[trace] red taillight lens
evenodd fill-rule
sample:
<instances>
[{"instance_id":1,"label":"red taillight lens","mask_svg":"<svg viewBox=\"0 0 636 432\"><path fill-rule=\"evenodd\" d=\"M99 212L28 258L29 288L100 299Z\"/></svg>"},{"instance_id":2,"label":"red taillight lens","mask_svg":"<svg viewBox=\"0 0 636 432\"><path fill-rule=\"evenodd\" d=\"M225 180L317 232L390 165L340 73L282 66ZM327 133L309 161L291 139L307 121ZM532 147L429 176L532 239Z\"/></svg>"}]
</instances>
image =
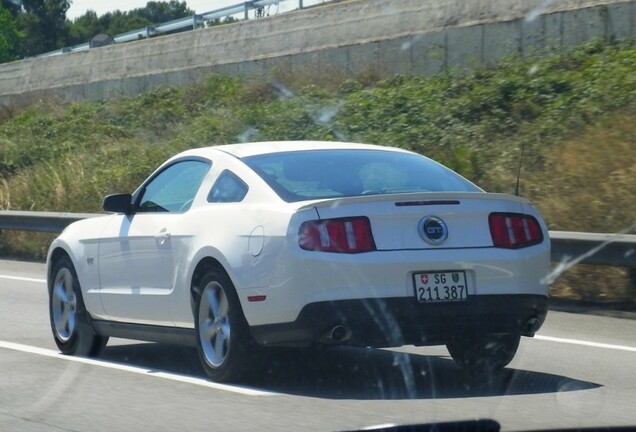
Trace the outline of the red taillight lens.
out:
<instances>
[{"instance_id":1,"label":"red taillight lens","mask_svg":"<svg viewBox=\"0 0 636 432\"><path fill-rule=\"evenodd\" d=\"M492 240L495 247L511 249L521 248L541 243L543 240L543 235L538 221L532 216L523 214L511 213L493 213L489 215L489 223Z\"/></svg>"},{"instance_id":2,"label":"red taillight lens","mask_svg":"<svg viewBox=\"0 0 636 432\"><path fill-rule=\"evenodd\" d=\"M372 234L369 220L365 217L359 217L357 218L350 218L323 220L309 221L302 224L299 230L299 245L303 250L330 252L345 253L355 253L366 252L375 250L375 245Z\"/></svg>"}]
</instances>

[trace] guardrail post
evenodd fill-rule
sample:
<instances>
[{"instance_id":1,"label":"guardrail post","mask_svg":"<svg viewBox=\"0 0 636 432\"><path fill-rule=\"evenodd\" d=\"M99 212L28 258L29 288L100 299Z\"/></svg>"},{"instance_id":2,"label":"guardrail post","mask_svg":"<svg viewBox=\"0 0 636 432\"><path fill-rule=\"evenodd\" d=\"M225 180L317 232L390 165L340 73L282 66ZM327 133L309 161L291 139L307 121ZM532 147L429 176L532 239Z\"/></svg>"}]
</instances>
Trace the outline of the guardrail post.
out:
<instances>
[{"instance_id":1,"label":"guardrail post","mask_svg":"<svg viewBox=\"0 0 636 432\"><path fill-rule=\"evenodd\" d=\"M250 1L248 1L244 3L244 20L248 20L249 18L249 9L251 5L252 7L252 2Z\"/></svg>"},{"instance_id":2,"label":"guardrail post","mask_svg":"<svg viewBox=\"0 0 636 432\"><path fill-rule=\"evenodd\" d=\"M303 0L299 0L299 9L303 9Z\"/></svg>"}]
</instances>

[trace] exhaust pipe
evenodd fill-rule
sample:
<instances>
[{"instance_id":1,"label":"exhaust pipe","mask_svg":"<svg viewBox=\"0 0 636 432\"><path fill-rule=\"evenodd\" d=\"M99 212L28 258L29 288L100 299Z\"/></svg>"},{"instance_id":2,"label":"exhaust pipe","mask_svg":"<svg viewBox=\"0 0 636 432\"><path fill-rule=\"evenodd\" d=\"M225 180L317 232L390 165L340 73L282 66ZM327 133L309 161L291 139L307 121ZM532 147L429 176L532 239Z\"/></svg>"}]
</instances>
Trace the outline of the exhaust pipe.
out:
<instances>
[{"instance_id":1,"label":"exhaust pipe","mask_svg":"<svg viewBox=\"0 0 636 432\"><path fill-rule=\"evenodd\" d=\"M341 324L338 324L333 327L326 330L321 339L321 341L328 343L339 343L347 341L351 338L351 330L347 327Z\"/></svg>"},{"instance_id":2,"label":"exhaust pipe","mask_svg":"<svg viewBox=\"0 0 636 432\"><path fill-rule=\"evenodd\" d=\"M525 332L527 336L534 336L535 332L539 329L541 324L539 320L536 317L532 317L526 322L525 327Z\"/></svg>"}]
</instances>

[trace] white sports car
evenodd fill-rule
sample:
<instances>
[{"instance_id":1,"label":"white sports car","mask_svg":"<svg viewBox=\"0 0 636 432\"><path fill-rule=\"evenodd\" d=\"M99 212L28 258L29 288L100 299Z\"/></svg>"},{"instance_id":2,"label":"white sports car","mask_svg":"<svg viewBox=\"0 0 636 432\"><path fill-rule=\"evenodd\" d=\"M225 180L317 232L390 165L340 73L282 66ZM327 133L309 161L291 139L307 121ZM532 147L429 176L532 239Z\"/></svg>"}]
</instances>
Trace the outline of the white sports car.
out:
<instances>
[{"instance_id":1,"label":"white sports car","mask_svg":"<svg viewBox=\"0 0 636 432\"><path fill-rule=\"evenodd\" d=\"M426 157L396 148L332 142L266 142L201 148L183 152L166 161L133 193L107 196L102 206L109 214L72 223L51 245L48 255L48 281L51 325L55 342L64 354L97 355L111 337L196 345L204 370L213 380L226 381L242 377L263 347L344 344L379 347L445 344L456 363L471 371L495 371L507 365L515 355L521 336L533 336L546 318L549 288L543 278L548 273L550 246L546 227L536 209L525 199L516 196L486 193L459 175Z\"/></svg>"}]
</instances>

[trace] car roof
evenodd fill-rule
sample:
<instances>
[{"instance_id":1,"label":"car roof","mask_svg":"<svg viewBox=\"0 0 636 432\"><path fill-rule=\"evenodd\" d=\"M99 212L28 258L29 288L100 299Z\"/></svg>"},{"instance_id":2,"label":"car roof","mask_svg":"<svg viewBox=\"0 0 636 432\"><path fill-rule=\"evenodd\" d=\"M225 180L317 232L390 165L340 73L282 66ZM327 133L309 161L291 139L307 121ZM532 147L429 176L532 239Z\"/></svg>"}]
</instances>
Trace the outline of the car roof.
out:
<instances>
[{"instance_id":1,"label":"car roof","mask_svg":"<svg viewBox=\"0 0 636 432\"><path fill-rule=\"evenodd\" d=\"M267 154L295 151L322 150L379 150L409 153L408 151L392 147L387 147L376 145L352 143L323 141L270 141L266 142L258 142L222 145L188 150L178 156L198 156L211 158L216 153L220 151L229 154L238 158Z\"/></svg>"}]
</instances>

